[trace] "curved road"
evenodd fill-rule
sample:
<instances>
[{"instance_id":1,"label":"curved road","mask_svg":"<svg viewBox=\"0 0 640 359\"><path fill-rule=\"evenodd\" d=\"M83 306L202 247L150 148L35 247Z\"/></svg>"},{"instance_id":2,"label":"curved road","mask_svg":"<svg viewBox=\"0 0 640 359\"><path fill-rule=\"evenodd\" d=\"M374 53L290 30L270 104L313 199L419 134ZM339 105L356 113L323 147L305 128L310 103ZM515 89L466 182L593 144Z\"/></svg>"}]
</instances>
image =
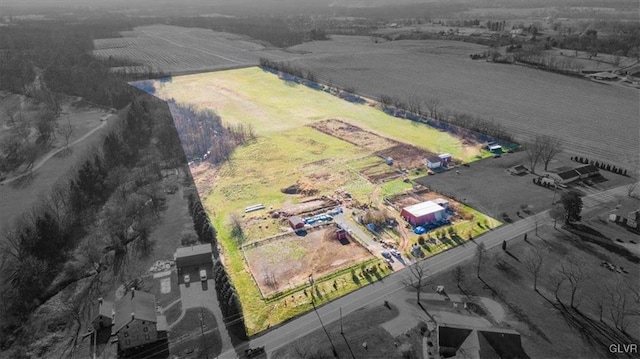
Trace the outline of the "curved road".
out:
<instances>
[{"instance_id":1,"label":"curved road","mask_svg":"<svg viewBox=\"0 0 640 359\"><path fill-rule=\"evenodd\" d=\"M0 183L0 185L8 184L25 176L35 171L41 167L49 160L60 152L64 150L68 147L70 147L85 140L94 133L104 127L107 123L109 118L118 115L112 114L103 119L101 124L91 130L81 137L70 143L67 147L63 147L56 150L50 152L42 158L40 159L38 163L33 166L30 171L26 172L14 177L6 179Z\"/></svg>"},{"instance_id":2,"label":"curved road","mask_svg":"<svg viewBox=\"0 0 640 359\"><path fill-rule=\"evenodd\" d=\"M499 245L504 241L520 238L526 233L535 229L537 218L539 226L552 223L552 219L548 216L548 210L510 224L504 225L460 246L451 249L434 257L427 259L431 275L438 274L474 257L478 243L483 242L488 250ZM318 308L317 310L325 325L339 319L341 309L344 316L374 302L381 303L386 296L406 288L403 282L405 272L399 271L383 279ZM309 312L249 341L237 350L242 353L248 347L264 346L269 353L299 338L320 328L320 324L315 313ZM584 210L589 209L610 201L616 200L616 195L626 195L626 185L583 197ZM237 352L230 350L221 354L219 358L237 358Z\"/></svg>"}]
</instances>

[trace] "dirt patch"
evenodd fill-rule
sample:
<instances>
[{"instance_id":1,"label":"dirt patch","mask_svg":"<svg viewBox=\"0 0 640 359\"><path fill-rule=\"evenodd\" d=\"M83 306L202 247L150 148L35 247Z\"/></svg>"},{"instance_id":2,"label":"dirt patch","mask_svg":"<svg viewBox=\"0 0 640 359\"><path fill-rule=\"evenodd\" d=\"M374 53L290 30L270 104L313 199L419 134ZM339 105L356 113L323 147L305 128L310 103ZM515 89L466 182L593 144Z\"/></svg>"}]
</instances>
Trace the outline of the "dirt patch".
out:
<instances>
[{"instance_id":1,"label":"dirt patch","mask_svg":"<svg viewBox=\"0 0 640 359\"><path fill-rule=\"evenodd\" d=\"M353 144L359 147L374 151L378 151L398 145L400 143L353 125L344 121L336 119L330 119L314 123L309 126L321 132Z\"/></svg>"},{"instance_id":2,"label":"dirt patch","mask_svg":"<svg viewBox=\"0 0 640 359\"><path fill-rule=\"evenodd\" d=\"M384 158L393 158L393 167L406 168L419 168L425 166L425 158L433 156L436 156L436 154L414 146L406 144L398 144L398 145L376 152L375 154Z\"/></svg>"},{"instance_id":3,"label":"dirt patch","mask_svg":"<svg viewBox=\"0 0 640 359\"><path fill-rule=\"evenodd\" d=\"M245 255L249 268L263 295L268 296L304 283L308 278L310 274L317 278L372 258L371 254L363 247L354 241L349 241L344 245L335 238L335 227L332 226L310 232L303 236L292 234L271 242L250 248L245 249Z\"/></svg>"}]
</instances>

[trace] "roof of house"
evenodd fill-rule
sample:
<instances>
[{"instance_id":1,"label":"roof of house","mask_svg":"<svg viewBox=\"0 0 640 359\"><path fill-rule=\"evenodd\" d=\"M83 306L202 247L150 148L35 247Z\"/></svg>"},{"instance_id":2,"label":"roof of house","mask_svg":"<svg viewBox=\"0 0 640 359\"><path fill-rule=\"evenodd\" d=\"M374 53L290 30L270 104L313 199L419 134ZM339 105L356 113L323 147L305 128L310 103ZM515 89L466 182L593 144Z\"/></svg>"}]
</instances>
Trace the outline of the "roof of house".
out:
<instances>
[{"instance_id":1,"label":"roof of house","mask_svg":"<svg viewBox=\"0 0 640 359\"><path fill-rule=\"evenodd\" d=\"M151 322L157 322L156 311L156 306L155 295L137 290L133 290L126 294L123 298L116 302L116 312L114 326L114 333L117 333L134 319L138 319Z\"/></svg>"},{"instance_id":2,"label":"roof of house","mask_svg":"<svg viewBox=\"0 0 640 359\"><path fill-rule=\"evenodd\" d=\"M440 157L434 156L430 156L432 157L427 157L426 160L431 163L440 163L442 159Z\"/></svg>"},{"instance_id":3,"label":"roof of house","mask_svg":"<svg viewBox=\"0 0 640 359\"><path fill-rule=\"evenodd\" d=\"M296 227L301 224L302 225L306 224L305 223L303 219L301 217L297 216L292 216L288 219L291 226Z\"/></svg>"},{"instance_id":4,"label":"roof of house","mask_svg":"<svg viewBox=\"0 0 640 359\"><path fill-rule=\"evenodd\" d=\"M488 147L490 150L494 150L501 149L502 147L501 145L497 144L489 144Z\"/></svg>"},{"instance_id":5,"label":"roof of house","mask_svg":"<svg viewBox=\"0 0 640 359\"><path fill-rule=\"evenodd\" d=\"M432 201L423 202L403 208L406 211L415 217L419 217L444 210L444 208L438 204Z\"/></svg>"},{"instance_id":6,"label":"roof of house","mask_svg":"<svg viewBox=\"0 0 640 359\"><path fill-rule=\"evenodd\" d=\"M108 301L104 301L100 299L94 311L97 314L93 317L100 315L105 316L110 318L112 316L113 308L113 303Z\"/></svg>"},{"instance_id":7,"label":"roof of house","mask_svg":"<svg viewBox=\"0 0 640 359\"><path fill-rule=\"evenodd\" d=\"M512 167L512 170L517 171L527 171L527 168L525 166L521 165L517 165L517 166Z\"/></svg>"},{"instance_id":8,"label":"roof of house","mask_svg":"<svg viewBox=\"0 0 640 359\"><path fill-rule=\"evenodd\" d=\"M592 165L586 165L584 166L583 166L575 168L575 169L578 173L583 174L597 173L600 171L599 170L596 166Z\"/></svg>"},{"instance_id":9,"label":"roof of house","mask_svg":"<svg viewBox=\"0 0 640 359\"><path fill-rule=\"evenodd\" d=\"M573 178L579 176L579 173L575 170L570 170L568 171L560 172L556 174L559 177L564 180Z\"/></svg>"},{"instance_id":10,"label":"roof of house","mask_svg":"<svg viewBox=\"0 0 640 359\"><path fill-rule=\"evenodd\" d=\"M212 248L211 244L203 244L201 245L195 245L187 247L181 247L176 249L175 258L180 258L187 257L195 255L208 253L212 253Z\"/></svg>"},{"instance_id":11,"label":"roof of house","mask_svg":"<svg viewBox=\"0 0 640 359\"><path fill-rule=\"evenodd\" d=\"M488 358L518 358L527 359L529 357L524 350L521 343L520 334L512 330L496 328L461 328L440 326L438 330L440 346L452 348L457 352L463 352L465 357L477 359Z\"/></svg>"}]
</instances>

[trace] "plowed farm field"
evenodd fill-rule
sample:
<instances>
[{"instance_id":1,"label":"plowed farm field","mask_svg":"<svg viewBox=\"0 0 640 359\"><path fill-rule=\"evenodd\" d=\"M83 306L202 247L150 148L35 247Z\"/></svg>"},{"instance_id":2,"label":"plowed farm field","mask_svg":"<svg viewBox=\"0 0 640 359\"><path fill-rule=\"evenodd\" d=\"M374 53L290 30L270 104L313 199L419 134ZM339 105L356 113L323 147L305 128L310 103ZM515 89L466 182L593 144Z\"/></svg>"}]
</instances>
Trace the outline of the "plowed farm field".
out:
<instances>
[{"instance_id":1,"label":"plowed farm field","mask_svg":"<svg viewBox=\"0 0 640 359\"><path fill-rule=\"evenodd\" d=\"M111 57L131 60L150 67L153 71L161 71L173 74L187 73L256 65L261 57L267 57L275 59L283 59L292 55L277 49L270 49L246 37L232 34L197 28L187 28L164 25L150 25L152 26L137 27L132 31L123 32L121 38L99 39L94 41L94 55L103 58Z\"/></svg>"},{"instance_id":2,"label":"plowed farm field","mask_svg":"<svg viewBox=\"0 0 640 359\"><path fill-rule=\"evenodd\" d=\"M383 93L401 98L439 99L440 109L467 113L500 122L520 140L527 140L539 133L562 137L567 152L632 168L640 164L638 153L640 146L640 113L638 90L598 83L520 66L491 63L471 60L468 55L487 50L484 46L460 42L431 40L425 41L409 40L375 43L368 37L344 36L333 36L331 41L315 41L280 50L267 48L244 37L201 29L184 28L162 25L155 25L136 28L117 39L97 40L95 54L102 57L111 56L135 60L156 70L168 71L174 74L255 65L261 57L283 61L314 71L322 81L345 87L353 86L359 94L375 98Z\"/></svg>"},{"instance_id":3,"label":"plowed farm field","mask_svg":"<svg viewBox=\"0 0 640 359\"><path fill-rule=\"evenodd\" d=\"M613 162L631 168L639 164L640 132L640 112L638 90L598 83L520 66L491 63L471 60L468 55L486 49L479 45L445 41L399 41L375 44L368 38L334 36L333 41L308 43L296 46L293 50L309 52L307 57L294 60L292 64L314 70L321 80L343 86L354 86L357 92L370 97L386 94L403 98L417 97L422 99L437 98L440 102L440 108L469 113L499 122L512 132L519 140L526 140L538 134L546 134L562 138L566 152Z\"/></svg>"}]
</instances>

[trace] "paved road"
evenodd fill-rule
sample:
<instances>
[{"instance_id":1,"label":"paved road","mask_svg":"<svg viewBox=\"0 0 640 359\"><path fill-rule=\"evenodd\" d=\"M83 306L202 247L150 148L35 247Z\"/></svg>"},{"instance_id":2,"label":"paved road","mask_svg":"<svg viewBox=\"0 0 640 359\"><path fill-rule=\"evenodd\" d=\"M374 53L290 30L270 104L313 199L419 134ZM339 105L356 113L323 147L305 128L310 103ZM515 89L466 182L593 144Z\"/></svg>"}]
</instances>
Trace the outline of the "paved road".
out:
<instances>
[{"instance_id":1,"label":"paved road","mask_svg":"<svg viewBox=\"0 0 640 359\"><path fill-rule=\"evenodd\" d=\"M431 274L438 274L474 257L478 243L484 243L488 250L500 245L504 241L520 238L526 233L533 231L538 220L538 226L552 223L552 219L548 215L548 210L488 232L472 241L451 249L427 260ZM405 288L402 282L406 274L402 270L388 276L381 281L376 282L325 305L317 309L325 325L339 319L340 309L342 307L342 315L346 316L357 309L372 303L382 303L387 296ZM320 324L318 318L314 312L310 312L264 334L251 340L245 347L265 346L269 353L290 343L296 339L320 328ZM584 208L589 209L615 199L616 195L626 195L626 186L621 186L602 192L583 197ZM220 358L237 358L236 354L233 350L221 353Z\"/></svg>"}]
</instances>

